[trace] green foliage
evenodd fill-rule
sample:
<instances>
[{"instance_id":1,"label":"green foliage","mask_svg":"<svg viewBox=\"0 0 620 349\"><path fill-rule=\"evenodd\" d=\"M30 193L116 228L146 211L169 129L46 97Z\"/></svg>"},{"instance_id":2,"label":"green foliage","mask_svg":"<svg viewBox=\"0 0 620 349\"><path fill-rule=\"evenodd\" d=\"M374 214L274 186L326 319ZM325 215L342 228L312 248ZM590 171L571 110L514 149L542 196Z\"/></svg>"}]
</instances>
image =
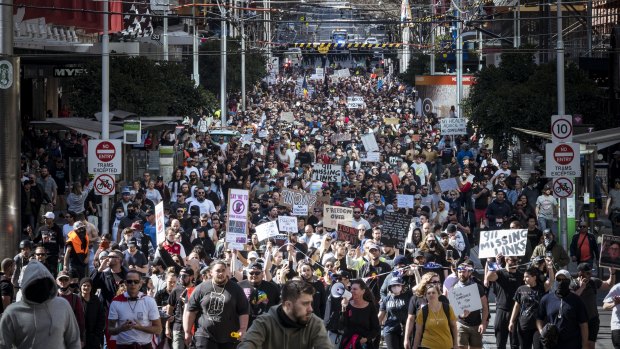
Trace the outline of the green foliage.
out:
<instances>
[{"instance_id":1,"label":"green foliage","mask_svg":"<svg viewBox=\"0 0 620 349\"><path fill-rule=\"evenodd\" d=\"M415 53L411 53L411 58L410 58L407 70L399 75L400 80L406 83L411 85L415 85L415 79L416 75L428 75L430 72L430 55L419 52Z\"/></svg>"},{"instance_id":2,"label":"green foliage","mask_svg":"<svg viewBox=\"0 0 620 349\"><path fill-rule=\"evenodd\" d=\"M214 97L201 88L195 88L183 64L168 62L158 62L142 57L133 57L118 56L110 58L110 110L118 109L133 112L141 116L176 116L194 114L201 108L211 109L215 104ZM87 67L87 73L73 78L74 91L70 96L70 102L77 116L90 116L101 110L101 61L93 61Z\"/></svg>"},{"instance_id":3,"label":"green foliage","mask_svg":"<svg viewBox=\"0 0 620 349\"><path fill-rule=\"evenodd\" d=\"M491 138L500 146L506 146L515 132L512 127L549 132L551 115L557 114L557 97L556 66L555 62L539 65L534 64L532 53L522 52L504 53L499 67L487 67L476 73L476 83L472 87L468 98L464 100L464 110L471 123L478 126L483 134ZM581 114L584 118L584 123L595 125L597 130L608 128L610 124L610 116L605 114L603 94L593 81L589 80L584 72L574 65L570 64L565 67L565 105L566 113L572 115ZM520 138L532 147L540 146L540 140L520 134Z\"/></svg>"},{"instance_id":4,"label":"green foliage","mask_svg":"<svg viewBox=\"0 0 620 349\"><path fill-rule=\"evenodd\" d=\"M199 61L201 86L219 96L220 90L220 64L221 60L220 49L220 40L210 40L200 46L200 57ZM227 70L226 75L227 91L241 91L241 55L240 40L237 38L228 38L227 43L227 50L226 62ZM258 50L249 48L246 43L245 61L246 71L246 88L248 89L255 84L266 75L266 59L262 52Z\"/></svg>"}]
</instances>

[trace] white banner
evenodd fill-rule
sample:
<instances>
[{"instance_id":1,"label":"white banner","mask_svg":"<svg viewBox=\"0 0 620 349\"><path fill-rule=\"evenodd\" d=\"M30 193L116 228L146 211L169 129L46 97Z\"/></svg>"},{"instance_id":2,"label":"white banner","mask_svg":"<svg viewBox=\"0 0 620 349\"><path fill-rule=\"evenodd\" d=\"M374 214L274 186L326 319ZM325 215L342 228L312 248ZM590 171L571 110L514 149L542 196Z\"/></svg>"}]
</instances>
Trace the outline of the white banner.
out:
<instances>
[{"instance_id":1,"label":"white banner","mask_svg":"<svg viewBox=\"0 0 620 349\"><path fill-rule=\"evenodd\" d=\"M278 216L278 220L279 230L285 232L297 233L298 232L297 221L297 217L291 216Z\"/></svg>"},{"instance_id":2,"label":"white banner","mask_svg":"<svg viewBox=\"0 0 620 349\"><path fill-rule=\"evenodd\" d=\"M379 162L380 158L380 153L378 152L367 152L365 158L361 159L362 162Z\"/></svg>"},{"instance_id":3,"label":"white banner","mask_svg":"<svg viewBox=\"0 0 620 349\"><path fill-rule=\"evenodd\" d=\"M482 309L482 305L477 283L473 283L470 285L465 287L451 288L448 294L448 298L452 307L456 316L464 314L464 310L468 310L470 312Z\"/></svg>"},{"instance_id":4,"label":"white banner","mask_svg":"<svg viewBox=\"0 0 620 349\"><path fill-rule=\"evenodd\" d=\"M527 239L527 229L511 229L507 230L480 231L479 258L493 258L500 254L507 256L524 256L526 251Z\"/></svg>"},{"instance_id":5,"label":"white banner","mask_svg":"<svg viewBox=\"0 0 620 349\"><path fill-rule=\"evenodd\" d=\"M297 216L307 216L308 214L308 205L293 205L292 214L292 215Z\"/></svg>"},{"instance_id":6,"label":"white banner","mask_svg":"<svg viewBox=\"0 0 620 349\"><path fill-rule=\"evenodd\" d=\"M322 182L336 182L340 183L342 175L342 168L340 165L324 164L314 164L313 169L312 175L312 179L315 179Z\"/></svg>"},{"instance_id":7,"label":"white banner","mask_svg":"<svg viewBox=\"0 0 620 349\"><path fill-rule=\"evenodd\" d=\"M162 201L155 206L156 225L156 236L157 244L159 244L165 241L165 230L164 209L164 205L163 201Z\"/></svg>"},{"instance_id":8,"label":"white banner","mask_svg":"<svg viewBox=\"0 0 620 349\"><path fill-rule=\"evenodd\" d=\"M272 221L270 222L264 223L260 225L256 226L255 230L259 241L263 241L271 237L275 237L275 236L279 235L278 225L277 225L276 221Z\"/></svg>"},{"instance_id":9,"label":"white banner","mask_svg":"<svg viewBox=\"0 0 620 349\"><path fill-rule=\"evenodd\" d=\"M323 223L325 228L337 229L338 225L338 221L345 225L350 225L353 218L353 209L351 208L336 206L324 205L324 214Z\"/></svg>"},{"instance_id":10,"label":"white banner","mask_svg":"<svg viewBox=\"0 0 620 349\"><path fill-rule=\"evenodd\" d=\"M281 121L292 123L294 120L294 116L293 112L289 111L285 112L284 110L282 113L281 111L280 117Z\"/></svg>"},{"instance_id":11,"label":"white banner","mask_svg":"<svg viewBox=\"0 0 620 349\"><path fill-rule=\"evenodd\" d=\"M441 135L462 135L467 134L467 119L463 118L442 118L441 121Z\"/></svg>"},{"instance_id":12,"label":"white banner","mask_svg":"<svg viewBox=\"0 0 620 349\"><path fill-rule=\"evenodd\" d=\"M438 184L440 188L441 192L443 192L453 190L457 190L459 189L458 185L457 180L456 178L447 178L449 179L444 179L439 181Z\"/></svg>"},{"instance_id":13,"label":"white banner","mask_svg":"<svg viewBox=\"0 0 620 349\"><path fill-rule=\"evenodd\" d=\"M377 152L380 150L379 149L374 133L370 133L362 135L361 139L365 149L368 152Z\"/></svg>"},{"instance_id":14,"label":"white banner","mask_svg":"<svg viewBox=\"0 0 620 349\"><path fill-rule=\"evenodd\" d=\"M249 190L231 189L230 188L228 198L228 219L226 235L226 241L230 249L243 250L247 242L248 223L247 214L248 216L249 194Z\"/></svg>"},{"instance_id":15,"label":"white banner","mask_svg":"<svg viewBox=\"0 0 620 349\"><path fill-rule=\"evenodd\" d=\"M360 96L350 96L352 97L347 97L347 108L350 109L356 109L363 108L365 107L364 98Z\"/></svg>"},{"instance_id":16,"label":"white banner","mask_svg":"<svg viewBox=\"0 0 620 349\"><path fill-rule=\"evenodd\" d=\"M398 208L413 208L414 206L414 195L397 194L397 202Z\"/></svg>"}]
</instances>

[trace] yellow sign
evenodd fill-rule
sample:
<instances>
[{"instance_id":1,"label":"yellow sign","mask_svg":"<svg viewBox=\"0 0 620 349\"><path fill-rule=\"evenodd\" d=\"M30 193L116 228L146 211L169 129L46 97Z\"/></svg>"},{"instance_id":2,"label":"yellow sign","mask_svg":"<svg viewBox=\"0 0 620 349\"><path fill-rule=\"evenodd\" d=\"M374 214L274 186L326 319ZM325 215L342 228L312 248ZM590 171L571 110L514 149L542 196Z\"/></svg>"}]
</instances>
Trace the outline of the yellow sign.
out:
<instances>
[{"instance_id":1,"label":"yellow sign","mask_svg":"<svg viewBox=\"0 0 620 349\"><path fill-rule=\"evenodd\" d=\"M386 125L394 125L399 124L399 118L384 118L384 121Z\"/></svg>"},{"instance_id":2,"label":"yellow sign","mask_svg":"<svg viewBox=\"0 0 620 349\"><path fill-rule=\"evenodd\" d=\"M318 47L318 49L319 53L323 54L327 54L329 50L329 46L327 45L324 46L322 45Z\"/></svg>"}]
</instances>

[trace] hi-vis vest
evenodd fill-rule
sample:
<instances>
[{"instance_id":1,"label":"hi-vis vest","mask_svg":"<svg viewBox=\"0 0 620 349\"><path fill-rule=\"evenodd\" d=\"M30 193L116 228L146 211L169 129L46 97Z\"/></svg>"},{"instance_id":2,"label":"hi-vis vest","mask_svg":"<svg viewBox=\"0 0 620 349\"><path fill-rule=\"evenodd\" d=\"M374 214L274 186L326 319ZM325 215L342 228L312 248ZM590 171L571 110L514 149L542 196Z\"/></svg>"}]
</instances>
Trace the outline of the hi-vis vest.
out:
<instances>
[{"instance_id":1,"label":"hi-vis vest","mask_svg":"<svg viewBox=\"0 0 620 349\"><path fill-rule=\"evenodd\" d=\"M75 253L82 254L86 254L90 251L88 249L89 243L89 239L88 234L85 234L86 243L85 244L85 248L87 249L82 249L82 243L76 232L72 230L73 231L70 231L67 237L67 242L70 242L72 247L75 252Z\"/></svg>"}]
</instances>

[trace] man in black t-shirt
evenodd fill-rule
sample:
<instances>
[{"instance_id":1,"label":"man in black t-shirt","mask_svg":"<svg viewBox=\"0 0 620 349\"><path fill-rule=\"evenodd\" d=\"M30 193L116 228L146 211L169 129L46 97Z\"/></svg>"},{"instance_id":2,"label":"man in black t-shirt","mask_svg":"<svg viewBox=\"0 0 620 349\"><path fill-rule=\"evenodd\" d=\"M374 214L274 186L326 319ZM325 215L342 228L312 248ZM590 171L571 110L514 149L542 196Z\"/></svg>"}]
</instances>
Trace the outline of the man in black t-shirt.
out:
<instances>
[{"instance_id":1,"label":"man in black t-shirt","mask_svg":"<svg viewBox=\"0 0 620 349\"><path fill-rule=\"evenodd\" d=\"M193 285L194 271L189 267L184 267L179 274L179 282L175 288L170 293L166 310L167 314L174 317L171 321L166 322L165 335L172 340L172 348L185 348L183 329L183 313L184 307L194 289Z\"/></svg>"},{"instance_id":2,"label":"man in black t-shirt","mask_svg":"<svg viewBox=\"0 0 620 349\"><path fill-rule=\"evenodd\" d=\"M251 309L248 327L250 327L253 321L260 315L267 312L273 306L279 304L280 300L280 290L274 283L264 280L263 264L256 262L250 264L247 270L248 279L239 282L239 285L243 290L250 304L250 309Z\"/></svg>"},{"instance_id":3,"label":"man in black t-shirt","mask_svg":"<svg viewBox=\"0 0 620 349\"><path fill-rule=\"evenodd\" d=\"M518 257L510 256L505 257L506 269L496 270L487 269L487 281L492 282L491 287L496 297L496 313L494 326L497 348L501 349L505 349L510 336L510 349L518 349L519 345L517 331L509 332L508 327L514 303L514 296L516 291L523 283L523 273L517 270ZM502 262L503 256L497 256L497 265Z\"/></svg>"}]
</instances>

